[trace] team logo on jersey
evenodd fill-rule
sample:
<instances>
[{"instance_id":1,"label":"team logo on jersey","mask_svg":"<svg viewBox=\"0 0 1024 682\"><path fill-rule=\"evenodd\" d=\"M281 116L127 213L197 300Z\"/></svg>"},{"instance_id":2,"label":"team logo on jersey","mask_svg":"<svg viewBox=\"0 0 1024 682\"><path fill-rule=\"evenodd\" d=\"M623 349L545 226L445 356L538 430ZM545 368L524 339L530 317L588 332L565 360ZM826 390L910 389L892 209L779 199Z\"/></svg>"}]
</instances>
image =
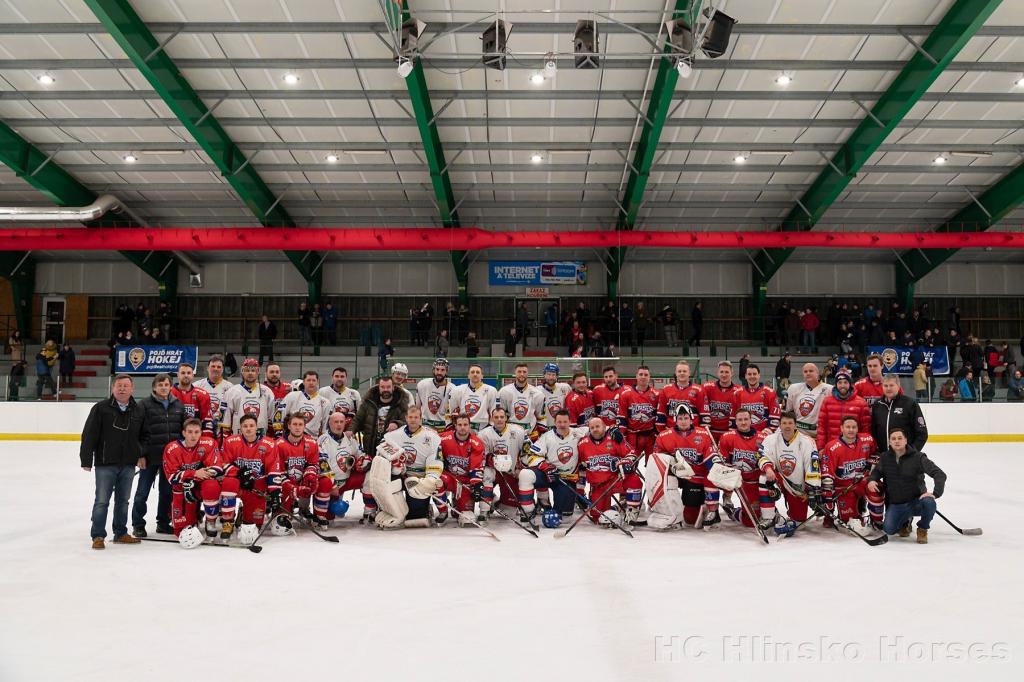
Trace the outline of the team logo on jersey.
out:
<instances>
[{"instance_id":1,"label":"team logo on jersey","mask_svg":"<svg viewBox=\"0 0 1024 682\"><path fill-rule=\"evenodd\" d=\"M298 480L302 477L306 462L305 457L288 457L286 464L287 476L293 480Z\"/></svg>"},{"instance_id":2,"label":"team logo on jersey","mask_svg":"<svg viewBox=\"0 0 1024 682\"><path fill-rule=\"evenodd\" d=\"M520 399L515 401L513 404L513 416L518 421L524 420L529 410L529 404L524 400Z\"/></svg>"},{"instance_id":3,"label":"team logo on jersey","mask_svg":"<svg viewBox=\"0 0 1024 682\"><path fill-rule=\"evenodd\" d=\"M779 466L784 476L790 478L796 469L796 457L790 454L783 454L779 459Z\"/></svg>"},{"instance_id":4,"label":"team logo on jersey","mask_svg":"<svg viewBox=\"0 0 1024 682\"><path fill-rule=\"evenodd\" d=\"M432 393L428 395L427 404L427 408L429 413L436 415L440 414L442 404L441 395L436 393Z\"/></svg>"},{"instance_id":5,"label":"team logo on jersey","mask_svg":"<svg viewBox=\"0 0 1024 682\"><path fill-rule=\"evenodd\" d=\"M575 453L572 447L568 445L560 445L556 450L556 456L559 462L563 464L569 463L572 459Z\"/></svg>"},{"instance_id":6,"label":"team logo on jersey","mask_svg":"<svg viewBox=\"0 0 1024 682\"><path fill-rule=\"evenodd\" d=\"M464 406L464 411L471 419L478 414L482 406L480 398L476 396L471 396L466 399Z\"/></svg>"},{"instance_id":7,"label":"team logo on jersey","mask_svg":"<svg viewBox=\"0 0 1024 682\"><path fill-rule=\"evenodd\" d=\"M799 401L797 406L798 412L802 418L810 415L814 408L816 403L816 398L811 395L803 395Z\"/></svg>"},{"instance_id":8,"label":"team logo on jersey","mask_svg":"<svg viewBox=\"0 0 1024 682\"><path fill-rule=\"evenodd\" d=\"M750 472L756 470L757 453L755 452L740 450L733 450L730 459L730 463L742 472Z\"/></svg>"},{"instance_id":9,"label":"team logo on jersey","mask_svg":"<svg viewBox=\"0 0 1024 682\"><path fill-rule=\"evenodd\" d=\"M498 442L494 445L492 454L495 456L504 456L508 454L508 444L504 442Z\"/></svg>"},{"instance_id":10,"label":"team logo on jersey","mask_svg":"<svg viewBox=\"0 0 1024 682\"><path fill-rule=\"evenodd\" d=\"M253 398L246 398L241 405L241 411L243 415L248 415L259 416L261 411L260 406L260 401Z\"/></svg>"},{"instance_id":11,"label":"team logo on jersey","mask_svg":"<svg viewBox=\"0 0 1024 682\"><path fill-rule=\"evenodd\" d=\"M313 408L309 404L305 404L298 410L298 414L301 415L304 420L307 424L314 418L315 412Z\"/></svg>"},{"instance_id":12,"label":"team logo on jersey","mask_svg":"<svg viewBox=\"0 0 1024 682\"><path fill-rule=\"evenodd\" d=\"M721 419L727 418L731 415L732 402L710 402L710 409L712 418Z\"/></svg>"},{"instance_id":13,"label":"team logo on jersey","mask_svg":"<svg viewBox=\"0 0 1024 682\"><path fill-rule=\"evenodd\" d=\"M702 436L698 435L694 437L694 444L698 446L702 444L703 440Z\"/></svg>"}]
</instances>

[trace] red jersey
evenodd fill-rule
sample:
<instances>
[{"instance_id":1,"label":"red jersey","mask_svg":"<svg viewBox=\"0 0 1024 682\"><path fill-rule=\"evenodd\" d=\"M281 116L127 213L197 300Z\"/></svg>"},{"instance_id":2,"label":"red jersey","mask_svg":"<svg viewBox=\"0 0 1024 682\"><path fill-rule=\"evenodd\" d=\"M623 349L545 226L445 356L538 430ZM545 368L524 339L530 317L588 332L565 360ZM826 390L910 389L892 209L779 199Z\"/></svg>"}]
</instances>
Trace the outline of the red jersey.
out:
<instances>
[{"instance_id":1,"label":"red jersey","mask_svg":"<svg viewBox=\"0 0 1024 682\"><path fill-rule=\"evenodd\" d=\"M220 469L220 460L219 451L213 438L205 436L200 438L195 447L189 448L179 439L170 442L165 446L162 463L164 475L172 485L179 483L185 471L195 471L202 468L213 467Z\"/></svg>"},{"instance_id":2,"label":"red jersey","mask_svg":"<svg viewBox=\"0 0 1024 682\"><path fill-rule=\"evenodd\" d=\"M633 451L629 444L624 441L618 442L607 432L601 440L595 440L589 434L580 439L577 445L580 465L585 475L586 480L593 485L599 485L615 477L618 470L618 464L621 459L633 455Z\"/></svg>"},{"instance_id":3,"label":"red jersey","mask_svg":"<svg viewBox=\"0 0 1024 682\"><path fill-rule=\"evenodd\" d=\"M855 441L851 444L840 438L832 440L825 448L820 450L821 477L830 476L834 481L834 489L838 492L849 486L858 479L866 475L871 469L870 459L876 455L876 447L873 437L866 433L858 433Z\"/></svg>"},{"instance_id":4,"label":"red jersey","mask_svg":"<svg viewBox=\"0 0 1024 682\"><path fill-rule=\"evenodd\" d=\"M864 377L855 382L853 389L855 393L865 400L869 409L879 400L884 397L881 381L875 382L868 377ZM898 393L903 394L902 386Z\"/></svg>"},{"instance_id":5,"label":"red jersey","mask_svg":"<svg viewBox=\"0 0 1024 682\"><path fill-rule=\"evenodd\" d=\"M594 397L592 391L588 389L582 393L574 389L568 395L565 400L565 408L569 413L570 421L572 425L584 425L588 420L596 415Z\"/></svg>"},{"instance_id":6,"label":"red jersey","mask_svg":"<svg viewBox=\"0 0 1024 682\"><path fill-rule=\"evenodd\" d=\"M825 398L820 409L816 440L817 448L820 452L828 442L840 436L842 419L849 414L857 418L858 432L871 433L871 409L863 398L851 391L846 399L839 397L837 390L833 389L833 393Z\"/></svg>"},{"instance_id":7,"label":"red jersey","mask_svg":"<svg viewBox=\"0 0 1024 682\"><path fill-rule=\"evenodd\" d=\"M659 431L670 428L670 423L673 419L677 407L681 404L685 403L689 405L698 419L704 414L705 406L704 392L702 386L691 382L685 386L680 386L676 381L663 387L659 393L657 415L657 427Z\"/></svg>"},{"instance_id":8,"label":"red jersey","mask_svg":"<svg viewBox=\"0 0 1024 682\"><path fill-rule=\"evenodd\" d=\"M742 408L750 411L754 429L760 432L768 428L773 431L778 428L781 409L775 390L760 384L753 391L747 386L740 387L733 393L732 402L732 413L734 418L737 411Z\"/></svg>"},{"instance_id":9,"label":"red jersey","mask_svg":"<svg viewBox=\"0 0 1024 682\"><path fill-rule=\"evenodd\" d=\"M619 397L618 423L620 427L624 427L629 431L635 433L648 433L654 430L657 417L657 407L659 399L659 392L650 385L647 390L641 393L635 386L624 392Z\"/></svg>"},{"instance_id":10,"label":"red jersey","mask_svg":"<svg viewBox=\"0 0 1024 682\"><path fill-rule=\"evenodd\" d=\"M298 443L291 442L291 435L285 435L275 441L279 462L286 476L296 484L306 475L310 473L319 476L320 471L319 460L319 448L316 440L304 433Z\"/></svg>"},{"instance_id":11,"label":"red jersey","mask_svg":"<svg viewBox=\"0 0 1024 682\"><path fill-rule=\"evenodd\" d=\"M472 484L483 480L483 470L485 459L485 449L482 441L474 434L470 433L466 440L460 440L454 431L447 431L440 437L440 451L445 471L459 477L469 477Z\"/></svg>"},{"instance_id":12,"label":"red jersey","mask_svg":"<svg viewBox=\"0 0 1024 682\"><path fill-rule=\"evenodd\" d=\"M742 433L735 429L731 429L720 437L718 447L725 464L740 470L744 481L749 482L756 482L761 474L757 465L759 454L759 446L767 435L754 429L746 433Z\"/></svg>"},{"instance_id":13,"label":"red jersey","mask_svg":"<svg viewBox=\"0 0 1024 682\"><path fill-rule=\"evenodd\" d=\"M705 383L702 387L704 395L704 406L699 412L702 424L714 432L723 433L729 429L734 415L733 408L733 394L740 388L734 384L723 388L717 380Z\"/></svg>"},{"instance_id":14,"label":"red jersey","mask_svg":"<svg viewBox=\"0 0 1024 682\"><path fill-rule=\"evenodd\" d=\"M679 455L691 466L697 476L706 476L713 463L721 459L713 438L709 432L703 427L693 427L687 431L680 431L676 426L660 433L656 438L654 452L662 453L672 456Z\"/></svg>"},{"instance_id":15,"label":"red jersey","mask_svg":"<svg viewBox=\"0 0 1024 682\"><path fill-rule=\"evenodd\" d=\"M613 389L608 388L603 382L601 385L593 389L593 400L597 414L604 422L608 426L613 426L617 424L619 412L619 401L621 396L629 389L625 385L619 384Z\"/></svg>"},{"instance_id":16,"label":"red jersey","mask_svg":"<svg viewBox=\"0 0 1024 682\"><path fill-rule=\"evenodd\" d=\"M186 419L196 418L201 420L203 433L213 435L213 424L211 412L211 400L208 392L203 389L193 386L187 391L182 390L179 385L174 385L170 393L183 403Z\"/></svg>"},{"instance_id":17,"label":"red jersey","mask_svg":"<svg viewBox=\"0 0 1024 682\"><path fill-rule=\"evenodd\" d=\"M282 469L274 440L266 437L261 437L251 442L247 442L241 434L234 434L225 437L221 451L221 460L224 467L226 476L239 477L241 470L252 470L260 477L266 477L269 490L280 489Z\"/></svg>"}]
</instances>

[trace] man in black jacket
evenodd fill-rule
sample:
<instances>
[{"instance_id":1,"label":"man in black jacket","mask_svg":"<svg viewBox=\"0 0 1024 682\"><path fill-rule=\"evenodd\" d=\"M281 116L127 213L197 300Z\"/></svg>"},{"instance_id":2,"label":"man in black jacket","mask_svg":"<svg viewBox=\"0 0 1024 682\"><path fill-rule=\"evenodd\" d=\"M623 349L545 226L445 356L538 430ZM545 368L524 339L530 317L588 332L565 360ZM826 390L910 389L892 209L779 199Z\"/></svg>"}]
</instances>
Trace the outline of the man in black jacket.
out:
<instances>
[{"instance_id":1,"label":"man in black jacket","mask_svg":"<svg viewBox=\"0 0 1024 682\"><path fill-rule=\"evenodd\" d=\"M908 444L907 435L902 428L895 427L889 435L889 449L883 453L878 463L872 470L867 488L870 493L879 494L884 489L886 504L883 529L888 535L899 533L901 537L909 536L911 519L916 516L920 517L917 529L917 543L927 544L927 531L936 512L936 499L942 495L946 479L946 474L924 454ZM928 491L924 479L925 473L934 480L932 492Z\"/></svg>"},{"instance_id":2,"label":"man in black jacket","mask_svg":"<svg viewBox=\"0 0 1024 682\"><path fill-rule=\"evenodd\" d=\"M170 517L172 489L162 471L162 457L165 446L180 436L186 416L184 404L171 393L171 377L167 374L158 374L152 380L152 394L139 402L143 409L144 421L140 436L143 464L132 506L133 536L146 538L145 521L148 498L154 482L158 480L157 533L173 534Z\"/></svg>"},{"instance_id":3,"label":"man in black jacket","mask_svg":"<svg viewBox=\"0 0 1024 682\"><path fill-rule=\"evenodd\" d=\"M91 520L92 549L105 549L105 529L111 495L114 494L113 532L115 544L138 544L137 539L128 534L127 526L129 501L136 466L143 466L139 437L144 419L143 407L132 398L133 381L130 376L122 374L115 377L110 398L95 404L91 410L83 428L80 450L81 468L88 472L95 470L95 496Z\"/></svg>"},{"instance_id":4,"label":"man in black jacket","mask_svg":"<svg viewBox=\"0 0 1024 682\"><path fill-rule=\"evenodd\" d=\"M393 379L388 375L378 379L378 385L370 388L360 404L356 415L349 427L351 431L362 434L363 453L373 457L376 447L387 433L405 425L405 415L409 406L406 391L396 389Z\"/></svg>"},{"instance_id":5,"label":"man in black jacket","mask_svg":"<svg viewBox=\"0 0 1024 682\"><path fill-rule=\"evenodd\" d=\"M258 328L259 350L259 363L262 367L264 363L264 357L268 356L269 361L274 362L274 352L273 345L277 335L277 329L275 323L269 319L267 315L263 314Z\"/></svg>"},{"instance_id":6,"label":"man in black jacket","mask_svg":"<svg viewBox=\"0 0 1024 682\"><path fill-rule=\"evenodd\" d=\"M920 452L927 442L928 434L927 426L919 404L914 398L900 394L900 384L899 377L895 375L885 375L882 381L883 397L875 402L871 409L872 425L872 433L878 452L883 452L889 448L889 435L895 427L902 429L912 448Z\"/></svg>"}]
</instances>

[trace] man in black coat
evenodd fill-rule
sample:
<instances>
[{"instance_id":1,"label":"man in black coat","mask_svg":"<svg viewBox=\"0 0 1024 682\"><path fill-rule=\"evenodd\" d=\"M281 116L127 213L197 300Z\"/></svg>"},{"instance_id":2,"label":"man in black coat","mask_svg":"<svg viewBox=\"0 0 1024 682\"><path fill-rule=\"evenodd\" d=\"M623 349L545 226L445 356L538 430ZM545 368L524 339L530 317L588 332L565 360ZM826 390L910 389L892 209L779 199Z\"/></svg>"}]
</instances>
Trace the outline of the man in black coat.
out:
<instances>
[{"instance_id":1,"label":"man in black coat","mask_svg":"<svg viewBox=\"0 0 1024 682\"><path fill-rule=\"evenodd\" d=\"M91 410L83 428L80 449L81 468L88 472L95 470L95 495L91 519L92 549L105 549L106 524L111 494L115 498L113 518L114 543L131 544L140 542L128 533L127 525L129 502L136 466L144 466L139 439L144 417L143 407L133 399L133 379L125 374L114 377L111 398L96 403Z\"/></svg>"},{"instance_id":2,"label":"man in black coat","mask_svg":"<svg viewBox=\"0 0 1024 682\"><path fill-rule=\"evenodd\" d=\"M143 464L132 506L132 517L133 533L135 537L146 537L145 520L148 499L153 483L158 482L159 493L157 509L156 532L163 534L173 534L170 516L170 509L172 494L171 486L162 470L162 457L165 446L180 436L186 416L184 404L171 393L171 377L167 374L158 374L153 378L151 395L139 401L145 415L140 437Z\"/></svg>"},{"instance_id":3,"label":"man in black coat","mask_svg":"<svg viewBox=\"0 0 1024 682\"><path fill-rule=\"evenodd\" d=\"M365 395L349 428L355 433L362 434L362 444L364 453L373 457L377 446L387 432L395 430L405 425L405 415L409 406L405 391L396 389L393 379L389 376L382 376L377 385L370 388Z\"/></svg>"},{"instance_id":4,"label":"man in black coat","mask_svg":"<svg viewBox=\"0 0 1024 682\"><path fill-rule=\"evenodd\" d=\"M871 410L872 435L878 452L883 452L889 449L889 435L895 427L902 429L908 439L910 447L917 451L922 451L928 439L927 425L919 404L914 398L900 394L900 386L899 377L895 375L884 375L882 382L883 397L875 402Z\"/></svg>"},{"instance_id":5,"label":"man in black coat","mask_svg":"<svg viewBox=\"0 0 1024 682\"><path fill-rule=\"evenodd\" d=\"M928 529L937 509L936 499L942 496L946 479L945 473L924 454L908 444L906 431L899 427L894 427L889 435L889 449L883 454L869 476L868 491L876 495L881 493L884 485L884 490L886 505L883 529L888 535L897 534L904 538L910 534L910 524L914 516L920 516L917 529L917 543L927 544ZM927 491L924 477L927 473L934 481L932 492Z\"/></svg>"},{"instance_id":6,"label":"man in black coat","mask_svg":"<svg viewBox=\"0 0 1024 682\"><path fill-rule=\"evenodd\" d=\"M274 361L274 352L273 345L277 335L277 329L275 323L269 319L267 315L263 314L258 328L259 350L259 363L262 367L264 363L264 357L268 356L269 361Z\"/></svg>"}]
</instances>

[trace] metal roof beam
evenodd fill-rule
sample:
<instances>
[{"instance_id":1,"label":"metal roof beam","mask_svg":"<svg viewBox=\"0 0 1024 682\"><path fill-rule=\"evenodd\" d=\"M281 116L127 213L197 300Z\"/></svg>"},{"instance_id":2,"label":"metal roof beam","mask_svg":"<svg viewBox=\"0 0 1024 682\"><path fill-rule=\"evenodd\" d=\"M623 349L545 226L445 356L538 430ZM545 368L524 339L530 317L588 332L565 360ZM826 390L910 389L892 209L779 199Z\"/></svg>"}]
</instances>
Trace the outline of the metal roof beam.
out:
<instances>
[{"instance_id":1,"label":"metal roof beam","mask_svg":"<svg viewBox=\"0 0 1024 682\"><path fill-rule=\"evenodd\" d=\"M238 147L233 142L164 50L159 49L160 43L127 0L84 0L88 6L138 70L217 166L245 204L261 223L267 226L289 227L295 225L291 218ZM321 255L285 250L286 255L307 282L311 300L318 300L322 286L322 271L314 268Z\"/></svg>"}]
</instances>

